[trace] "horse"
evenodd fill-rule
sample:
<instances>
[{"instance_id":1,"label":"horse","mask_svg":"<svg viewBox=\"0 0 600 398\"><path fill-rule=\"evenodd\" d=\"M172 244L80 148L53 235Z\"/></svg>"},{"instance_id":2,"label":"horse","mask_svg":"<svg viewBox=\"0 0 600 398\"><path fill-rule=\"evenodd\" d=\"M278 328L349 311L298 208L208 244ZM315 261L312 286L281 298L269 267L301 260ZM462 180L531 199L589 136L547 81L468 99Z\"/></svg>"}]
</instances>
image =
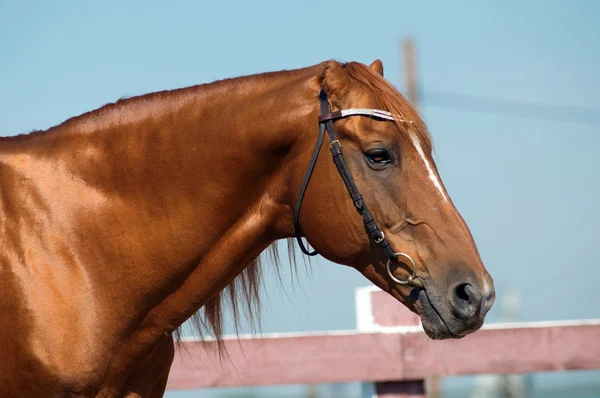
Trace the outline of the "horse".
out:
<instances>
[{"instance_id":1,"label":"horse","mask_svg":"<svg viewBox=\"0 0 600 398\"><path fill-rule=\"evenodd\" d=\"M296 237L330 261L354 268L421 317L423 330L433 339L460 338L479 329L494 300L493 280L484 267L470 231L444 188L434 161L430 136L420 115L384 77L381 61L370 63L328 61L300 69L259 74L123 99L44 130L0 139L0 324L0 396L162 397L174 353L174 333L190 317L220 336L222 299L254 296L259 275L258 261L262 252L282 240Z\"/></svg>"}]
</instances>

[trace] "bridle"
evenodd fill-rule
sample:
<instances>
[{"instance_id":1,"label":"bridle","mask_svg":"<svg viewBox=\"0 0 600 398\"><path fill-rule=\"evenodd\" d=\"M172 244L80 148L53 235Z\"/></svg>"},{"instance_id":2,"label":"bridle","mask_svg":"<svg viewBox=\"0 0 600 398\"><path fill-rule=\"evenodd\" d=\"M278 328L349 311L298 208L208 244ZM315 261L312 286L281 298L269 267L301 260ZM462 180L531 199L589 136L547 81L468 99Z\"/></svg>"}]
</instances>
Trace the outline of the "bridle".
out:
<instances>
[{"instance_id":1,"label":"bridle","mask_svg":"<svg viewBox=\"0 0 600 398\"><path fill-rule=\"evenodd\" d=\"M408 254L396 251L392 248L383 231L381 231L370 213L366 204L356 185L342 154L341 146L333 126L334 121L345 117L359 115L387 121L395 121L394 116L389 112L375 109L359 108L348 109L331 112L330 105L325 91L321 90L320 99L319 134L294 209L294 226L296 239L303 253L310 256L314 256L318 254L317 250L310 252L303 242L299 222L299 215L302 202L316 164L325 133L328 134L333 160L342 178L357 211L362 216L364 225L369 238L379 245L387 258L386 269L391 279L400 285L409 285L420 288L424 288L421 280L416 277L416 266L414 261ZM407 261L412 270L407 280L401 280L395 277L391 270L392 261L398 261L402 259Z\"/></svg>"}]
</instances>

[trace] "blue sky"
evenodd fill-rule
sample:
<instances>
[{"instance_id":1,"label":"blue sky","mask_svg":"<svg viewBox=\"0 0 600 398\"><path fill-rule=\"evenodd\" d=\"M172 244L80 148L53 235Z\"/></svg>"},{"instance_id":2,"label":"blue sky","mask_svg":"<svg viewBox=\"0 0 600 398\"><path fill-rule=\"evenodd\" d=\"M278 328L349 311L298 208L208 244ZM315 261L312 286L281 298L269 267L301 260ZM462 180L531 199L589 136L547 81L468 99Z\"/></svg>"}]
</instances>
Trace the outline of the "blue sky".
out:
<instances>
[{"instance_id":1,"label":"blue sky","mask_svg":"<svg viewBox=\"0 0 600 398\"><path fill-rule=\"evenodd\" d=\"M168 4L154 1L52 2L0 2L0 135L11 135L52 126L66 119L125 96L187 86L240 75L306 66L330 59L368 63L377 58L383 60L387 78L403 90L399 40L408 34L416 40L422 111L433 136L440 173L454 201L468 223L500 293L509 286L520 294L522 320L600 318L600 308L596 285L600 272L596 250L600 243L597 226L600 221L598 159L600 136L598 117L588 122L558 122L549 111L540 119L449 109L461 102L436 103L435 93L440 91L530 102L600 109L600 1L411 2L399 1L207 2L175 1ZM263 332L354 328L353 290L368 283L359 273L317 258L308 270L301 269L293 288L287 267L283 269L284 287L268 276L262 318ZM490 315L491 320L498 317L497 307Z\"/></svg>"}]
</instances>

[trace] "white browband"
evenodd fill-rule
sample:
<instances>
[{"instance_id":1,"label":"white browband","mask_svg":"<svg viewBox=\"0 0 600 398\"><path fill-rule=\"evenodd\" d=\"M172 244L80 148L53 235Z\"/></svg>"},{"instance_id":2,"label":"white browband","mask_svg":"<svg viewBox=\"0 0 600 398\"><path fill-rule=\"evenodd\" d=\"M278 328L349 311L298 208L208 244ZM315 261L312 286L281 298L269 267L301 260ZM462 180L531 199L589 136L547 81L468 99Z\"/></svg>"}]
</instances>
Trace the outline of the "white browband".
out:
<instances>
[{"instance_id":1,"label":"white browband","mask_svg":"<svg viewBox=\"0 0 600 398\"><path fill-rule=\"evenodd\" d=\"M405 122L405 120L401 118L395 118L390 112L377 109L363 108L351 108L349 109L344 109L340 111L342 119L343 118L348 116L357 115L369 116L381 119L392 121L398 120L400 122ZM412 123L412 121L408 121L408 123Z\"/></svg>"}]
</instances>

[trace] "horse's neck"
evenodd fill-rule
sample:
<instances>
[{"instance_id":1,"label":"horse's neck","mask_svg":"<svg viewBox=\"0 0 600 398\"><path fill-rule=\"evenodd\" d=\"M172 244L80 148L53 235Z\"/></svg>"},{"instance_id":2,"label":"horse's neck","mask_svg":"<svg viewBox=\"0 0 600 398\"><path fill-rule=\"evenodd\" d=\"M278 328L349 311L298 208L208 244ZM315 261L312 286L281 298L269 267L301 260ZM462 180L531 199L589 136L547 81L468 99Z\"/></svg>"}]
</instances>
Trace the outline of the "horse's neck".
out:
<instances>
[{"instance_id":1,"label":"horse's neck","mask_svg":"<svg viewBox=\"0 0 600 398\"><path fill-rule=\"evenodd\" d=\"M51 149L30 150L33 161L21 173L30 180L28 187L43 204L31 204L52 217L38 239L42 248L51 233L71 252L69 257L44 252L50 267L77 271L91 288L88 293L104 291L100 296L87 298L99 308L112 310L99 316L132 332L141 324L157 333L176 327L225 286L270 243L282 234L277 229L277 220L288 217L286 167L290 167L290 151L299 133L314 127L308 115L316 112L305 76L297 73L235 81L182 94L190 96L185 101L175 96L151 105L154 111L144 117L131 116L126 104L104 122L99 114L96 121L86 120L67 122L55 136L39 137L52 143ZM131 100L140 102L130 109L143 105L144 98Z\"/></svg>"}]
</instances>

